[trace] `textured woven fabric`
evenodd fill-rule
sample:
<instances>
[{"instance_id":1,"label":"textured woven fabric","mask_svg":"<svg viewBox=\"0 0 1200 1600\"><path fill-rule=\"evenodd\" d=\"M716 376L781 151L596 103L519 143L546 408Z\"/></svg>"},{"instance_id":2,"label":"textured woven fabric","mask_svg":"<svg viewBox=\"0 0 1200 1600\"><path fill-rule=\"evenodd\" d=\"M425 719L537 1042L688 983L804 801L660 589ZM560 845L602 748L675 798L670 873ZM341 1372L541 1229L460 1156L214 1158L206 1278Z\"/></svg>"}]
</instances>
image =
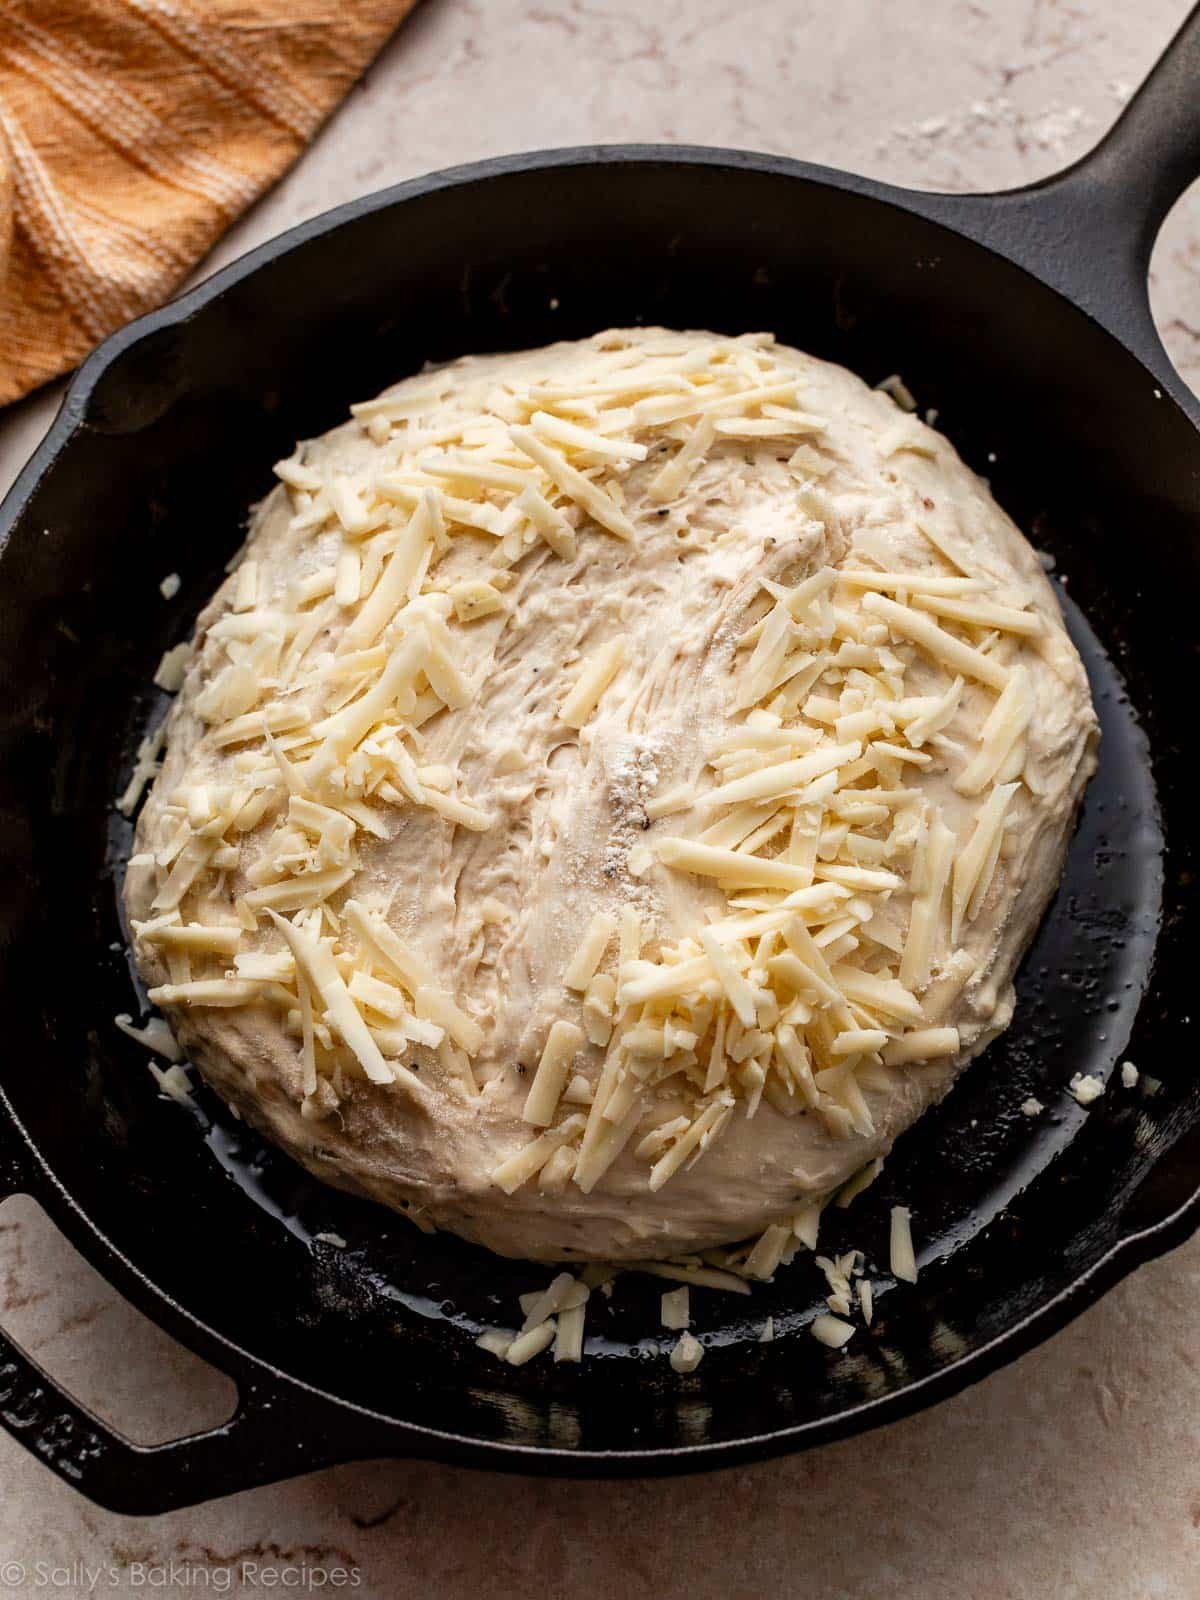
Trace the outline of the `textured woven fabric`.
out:
<instances>
[{"instance_id":1,"label":"textured woven fabric","mask_svg":"<svg viewBox=\"0 0 1200 1600\"><path fill-rule=\"evenodd\" d=\"M415 0L0 0L0 403L6 403L71 367L107 333L163 300L236 217L291 165Z\"/></svg>"}]
</instances>

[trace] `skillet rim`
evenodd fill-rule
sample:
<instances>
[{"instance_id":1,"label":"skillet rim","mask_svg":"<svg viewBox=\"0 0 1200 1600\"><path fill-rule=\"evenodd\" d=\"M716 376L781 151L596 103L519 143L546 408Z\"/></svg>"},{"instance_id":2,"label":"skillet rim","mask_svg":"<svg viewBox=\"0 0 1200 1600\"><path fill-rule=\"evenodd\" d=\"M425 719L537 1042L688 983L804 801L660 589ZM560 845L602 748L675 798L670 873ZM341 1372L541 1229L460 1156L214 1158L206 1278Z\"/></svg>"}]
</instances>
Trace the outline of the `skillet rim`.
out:
<instances>
[{"instance_id":1,"label":"skillet rim","mask_svg":"<svg viewBox=\"0 0 1200 1600\"><path fill-rule=\"evenodd\" d=\"M964 1389L1059 1331L1135 1268L1183 1242L1200 1227L1200 1173L1194 1192L1166 1216L1122 1236L1064 1288L976 1349L890 1394L865 1399L834 1414L733 1440L612 1451L576 1450L471 1437L401 1420L319 1388L229 1340L152 1281L82 1209L46 1162L0 1086L0 1157L12 1143L16 1183L0 1182L0 1197L27 1191L98 1271L150 1319L235 1380L240 1401L229 1423L175 1445L237 1432L263 1405L257 1392L268 1377L284 1391L302 1394L344 1432L359 1419L375 1430L369 1438L347 1437L330 1449L306 1451L304 1426L270 1424L277 1454L292 1446L297 1458L253 1479L259 1483L376 1453L415 1454L493 1469L590 1477L644 1475L703 1470L764 1459L838 1439L908 1416ZM101 380L127 351L162 329L186 323L237 284L290 253L359 219L434 193L504 178L579 166L676 166L754 172L829 188L899 210L957 235L1028 275L1040 290L1054 295L1137 361L1195 431L1200 432L1200 404L1168 361L1161 371L1127 338L983 229L970 227L974 204L976 219L1008 200L1032 202L1062 181L1062 173L1027 187L983 195L954 195L910 189L793 158L717 146L634 143L572 146L514 153L442 169L378 190L306 219L248 251L183 294L115 331L85 360L71 381L52 424L0 505L0 553L42 479L87 421L89 404ZM177 1447L129 1445L136 1456L153 1460ZM1139 1187L1171 1156L1175 1141L1147 1169Z\"/></svg>"}]
</instances>

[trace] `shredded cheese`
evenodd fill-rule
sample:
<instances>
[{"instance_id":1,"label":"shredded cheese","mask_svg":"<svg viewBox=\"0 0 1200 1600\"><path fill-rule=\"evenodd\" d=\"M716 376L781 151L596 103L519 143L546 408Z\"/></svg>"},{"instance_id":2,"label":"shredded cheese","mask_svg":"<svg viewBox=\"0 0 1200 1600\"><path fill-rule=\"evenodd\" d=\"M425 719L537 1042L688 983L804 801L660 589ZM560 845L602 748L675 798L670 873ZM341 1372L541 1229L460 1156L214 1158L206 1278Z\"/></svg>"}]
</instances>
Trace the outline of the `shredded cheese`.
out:
<instances>
[{"instance_id":1,"label":"shredded cheese","mask_svg":"<svg viewBox=\"0 0 1200 1600\"><path fill-rule=\"evenodd\" d=\"M556 1323L551 1319L525 1333L516 1335L505 1351L503 1359L511 1366L522 1366L547 1349L554 1341L556 1333Z\"/></svg>"},{"instance_id":2,"label":"shredded cheese","mask_svg":"<svg viewBox=\"0 0 1200 1600\"><path fill-rule=\"evenodd\" d=\"M599 525L622 540L636 539L635 527L609 495L567 462L563 457L528 428L514 427L508 430L513 443L542 468L553 483Z\"/></svg>"},{"instance_id":3,"label":"shredded cheese","mask_svg":"<svg viewBox=\"0 0 1200 1600\"><path fill-rule=\"evenodd\" d=\"M149 1050L164 1057L172 1063L182 1060L182 1053L168 1024L160 1018L153 1018L143 1027L134 1026L131 1015L119 1012L113 1019L115 1026L122 1032Z\"/></svg>"},{"instance_id":4,"label":"shredded cheese","mask_svg":"<svg viewBox=\"0 0 1200 1600\"><path fill-rule=\"evenodd\" d=\"M770 1225L756 1243L745 1263L743 1270L747 1276L766 1280L772 1277L793 1237L791 1225Z\"/></svg>"},{"instance_id":5,"label":"shredded cheese","mask_svg":"<svg viewBox=\"0 0 1200 1600\"><path fill-rule=\"evenodd\" d=\"M624 1270L684 1283L695 1286L730 1292L741 1295L749 1295L752 1291L749 1284L733 1273L716 1268L700 1267L685 1267L669 1262L656 1262L644 1261L628 1265Z\"/></svg>"},{"instance_id":6,"label":"shredded cheese","mask_svg":"<svg viewBox=\"0 0 1200 1600\"><path fill-rule=\"evenodd\" d=\"M893 1275L901 1281L916 1283L918 1276L918 1271L911 1231L911 1214L907 1208L895 1205L891 1210L890 1233L890 1265Z\"/></svg>"},{"instance_id":7,"label":"shredded cheese","mask_svg":"<svg viewBox=\"0 0 1200 1600\"><path fill-rule=\"evenodd\" d=\"M329 950L323 943L273 911L268 910L271 920L289 947L296 962L324 1004L327 1016L357 1059L370 1080L377 1083L400 1083L416 1094L422 1093L419 1079L405 1067L385 1061L352 998Z\"/></svg>"},{"instance_id":8,"label":"shredded cheese","mask_svg":"<svg viewBox=\"0 0 1200 1600\"><path fill-rule=\"evenodd\" d=\"M512 1194L524 1183L539 1173L564 1144L584 1127L584 1118L578 1117L567 1121L528 1144L494 1169L490 1180L507 1194Z\"/></svg>"},{"instance_id":9,"label":"shredded cheese","mask_svg":"<svg viewBox=\"0 0 1200 1600\"><path fill-rule=\"evenodd\" d=\"M584 1034L575 1024L559 1019L552 1024L543 1049L535 1075L526 1099L522 1115L525 1121L539 1127L547 1127L552 1121L573 1062L584 1043Z\"/></svg>"},{"instance_id":10,"label":"shredded cheese","mask_svg":"<svg viewBox=\"0 0 1200 1600\"><path fill-rule=\"evenodd\" d=\"M963 924L974 916L989 886L999 852L1006 813L1019 785L1012 783L993 787L979 811L972 834L954 861L950 935L951 942L957 945Z\"/></svg>"},{"instance_id":11,"label":"shredded cheese","mask_svg":"<svg viewBox=\"0 0 1200 1600\"><path fill-rule=\"evenodd\" d=\"M883 1051L883 1060L887 1066L899 1066L915 1061L927 1061L957 1054L960 1048L960 1040L957 1028L952 1027L917 1029L892 1040Z\"/></svg>"},{"instance_id":12,"label":"shredded cheese","mask_svg":"<svg viewBox=\"0 0 1200 1600\"><path fill-rule=\"evenodd\" d=\"M661 1320L663 1327L675 1331L687 1329L690 1323L689 1290L686 1285L675 1290L666 1292L661 1297Z\"/></svg>"},{"instance_id":13,"label":"shredded cheese","mask_svg":"<svg viewBox=\"0 0 1200 1600\"><path fill-rule=\"evenodd\" d=\"M893 632L913 640L931 656L953 671L1000 690L1006 687L1009 671L997 660L962 642L932 621L928 615L869 591L862 600L863 609L881 618Z\"/></svg>"},{"instance_id":14,"label":"shredded cheese","mask_svg":"<svg viewBox=\"0 0 1200 1600\"><path fill-rule=\"evenodd\" d=\"M621 636L600 647L585 658L576 681L559 708L559 718L569 726L581 730L595 710L604 692L617 675L625 661L625 642Z\"/></svg>"},{"instance_id":15,"label":"shredded cheese","mask_svg":"<svg viewBox=\"0 0 1200 1600\"><path fill-rule=\"evenodd\" d=\"M1072 1078L1069 1085L1070 1091L1079 1104L1086 1108L1102 1097L1106 1091L1104 1082L1093 1075L1076 1073Z\"/></svg>"},{"instance_id":16,"label":"shredded cheese","mask_svg":"<svg viewBox=\"0 0 1200 1600\"><path fill-rule=\"evenodd\" d=\"M661 504L679 495L698 466L710 450L716 435L716 426L712 416L703 416L692 429L682 447L651 481L648 492L651 499Z\"/></svg>"},{"instance_id":17,"label":"shredded cheese","mask_svg":"<svg viewBox=\"0 0 1200 1600\"><path fill-rule=\"evenodd\" d=\"M829 1313L821 1313L814 1318L810 1325L810 1331L816 1340L831 1349L840 1349L854 1336L855 1328L853 1324Z\"/></svg>"},{"instance_id":18,"label":"shredded cheese","mask_svg":"<svg viewBox=\"0 0 1200 1600\"><path fill-rule=\"evenodd\" d=\"M504 609L503 597L492 584L482 580L464 580L452 586L449 591L456 617L461 621L473 621Z\"/></svg>"},{"instance_id":19,"label":"shredded cheese","mask_svg":"<svg viewBox=\"0 0 1200 1600\"><path fill-rule=\"evenodd\" d=\"M581 993L587 990L602 960L608 945L617 929L617 919L607 912L599 911L593 915L582 941L564 972L563 981L565 987Z\"/></svg>"},{"instance_id":20,"label":"shredded cheese","mask_svg":"<svg viewBox=\"0 0 1200 1600\"><path fill-rule=\"evenodd\" d=\"M669 1360L673 1370L680 1374L688 1374L696 1370L704 1356L704 1346L691 1334L684 1331L672 1349Z\"/></svg>"}]
</instances>

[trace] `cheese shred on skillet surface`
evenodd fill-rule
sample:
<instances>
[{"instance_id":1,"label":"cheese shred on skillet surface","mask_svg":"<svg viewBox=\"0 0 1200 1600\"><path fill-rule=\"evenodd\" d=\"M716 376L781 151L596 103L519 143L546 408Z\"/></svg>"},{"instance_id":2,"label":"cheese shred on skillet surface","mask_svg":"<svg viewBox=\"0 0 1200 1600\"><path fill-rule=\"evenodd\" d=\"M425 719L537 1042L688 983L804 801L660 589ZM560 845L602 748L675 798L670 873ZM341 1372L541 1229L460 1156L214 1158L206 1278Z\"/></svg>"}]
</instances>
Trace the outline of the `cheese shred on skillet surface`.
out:
<instances>
[{"instance_id":1,"label":"cheese shred on skillet surface","mask_svg":"<svg viewBox=\"0 0 1200 1600\"><path fill-rule=\"evenodd\" d=\"M1035 553L946 441L848 373L757 335L739 337L630 330L516 355L466 359L401 383L277 466L278 486L256 511L242 560L199 618L125 884L139 965L193 1061L239 1111L323 1178L514 1257L648 1261L760 1235L786 1243L815 1201L876 1160L1012 1017L1014 969L1054 888L1097 736L1085 677ZM760 1246L765 1277L783 1251Z\"/></svg>"}]
</instances>

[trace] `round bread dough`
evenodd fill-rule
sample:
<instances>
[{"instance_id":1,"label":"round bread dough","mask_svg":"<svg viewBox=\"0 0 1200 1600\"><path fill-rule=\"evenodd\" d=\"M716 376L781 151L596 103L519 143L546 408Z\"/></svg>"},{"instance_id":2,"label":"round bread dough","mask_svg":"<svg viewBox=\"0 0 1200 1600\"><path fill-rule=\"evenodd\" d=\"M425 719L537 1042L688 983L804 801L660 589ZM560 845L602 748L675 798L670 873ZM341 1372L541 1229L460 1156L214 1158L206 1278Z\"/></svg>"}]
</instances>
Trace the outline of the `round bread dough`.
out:
<instances>
[{"instance_id":1,"label":"round bread dough","mask_svg":"<svg viewBox=\"0 0 1200 1600\"><path fill-rule=\"evenodd\" d=\"M141 814L125 891L138 963L190 1058L223 1098L320 1178L516 1258L645 1260L744 1240L836 1188L892 1144L1012 1018L1014 970L1056 885L1076 808L1094 762L1096 724L1084 671L1034 550L944 438L845 370L760 337L648 330L615 331L522 354L469 358L409 379L280 466L282 481L254 512L243 560L206 607L166 728L165 758ZM646 1057L614 1046L639 1019L632 1006L607 1047L585 1041L570 1061L551 1127L583 1123L607 1055L627 1077L627 1142L586 1193L562 1157L507 1192L492 1174L544 1133L522 1117L541 1052L555 1021L604 1032L563 977L596 912L638 919L641 967L621 971L615 934L601 960L613 980L664 972L673 952L704 968L702 931L721 918L758 915L789 890L732 887L664 860L663 838L695 839L752 802L706 805L704 792L740 772L737 738L780 739L799 728L791 759L832 740L859 747L829 782L909 793L848 822L818 797L757 848L760 859L805 860L804 824L819 846L808 881L842 884L841 903L804 935L894 995L915 896L929 874L931 828L953 834L915 1020L856 1003L835 1016L818 990L783 987L781 1024L764 969L742 969L755 1027L733 1024L736 987L698 980L704 1038L673 1036ZM335 885L297 923L400 1081L370 1082L318 977L288 977L289 937L260 901L264 887L313 881ZM423 716L386 783L371 748L322 760L335 720L382 679L417 628L430 670L370 721L376 746ZM807 1010L824 1063L816 1108L770 1064L783 1025L803 1045ZM363 625L367 587L379 596L422 516L435 525L427 566ZM471 1050L401 1042L404 1023L371 1006L396 996L436 1034L448 996ZM657 1188L649 1174L702 1107L721 1104L716 1135ZM382 920L417 971L407 984L353 930L347 900ZM610 650L621 655L579 729L563 718L565 695ZM958 1030L952 1052L900 1062L896 1036ZM717 1017L751 1050L708 1087ZM877 695L924 703L927 737L907 704L908 728L870 718ZM868 574L806 598L798 587L830 570ZM305 1065L304 1004L314 1012L316 1079ZM777 930L756 961L796 955ZM645 806L676 789L680 808L650 818ZM955 886L973 900L951 940ZM829 1041L843 1032L860 1049L831 1059ZM336 820L318 832L305 804L323 805ZM992 748L1003 758L978 786L979 761ZM542 498L514 503L532 476Z\"/></svg>"}]
</instances>

